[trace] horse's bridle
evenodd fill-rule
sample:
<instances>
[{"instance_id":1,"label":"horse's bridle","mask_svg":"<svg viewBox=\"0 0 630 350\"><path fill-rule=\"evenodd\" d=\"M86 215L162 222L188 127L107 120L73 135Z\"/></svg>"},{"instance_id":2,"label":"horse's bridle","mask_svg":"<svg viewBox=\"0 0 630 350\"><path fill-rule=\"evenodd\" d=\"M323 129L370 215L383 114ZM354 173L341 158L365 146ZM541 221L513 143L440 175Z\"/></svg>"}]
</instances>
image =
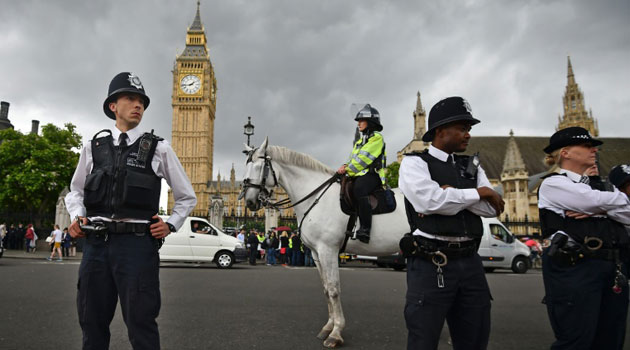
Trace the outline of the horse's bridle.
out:
<instances>
[{"instance_id":1,"label":"horse's bridle","mask_svg":"<svg viewBox=\"0 0 630 350\"><path fill-rule=\"evenodd\" d=\"M264 156L259 156L260 159L264 159L264 163L263 167L262 176L260 183L253 183L250 178L243 179L243 187L241 192L239 195L238 200L242 199L249 188L255 188L259 190L258 199L264 207L273 206L270 200L273 194L273 187L278 185L276 174L271 161L271 157L267 156L265 152ZM258 148L248 151L248 158L246 164L253 162L253 156ZM273 184L270 191L266 186L267 180L270 174L273 176Z\"/></svg>"}]
</instances>

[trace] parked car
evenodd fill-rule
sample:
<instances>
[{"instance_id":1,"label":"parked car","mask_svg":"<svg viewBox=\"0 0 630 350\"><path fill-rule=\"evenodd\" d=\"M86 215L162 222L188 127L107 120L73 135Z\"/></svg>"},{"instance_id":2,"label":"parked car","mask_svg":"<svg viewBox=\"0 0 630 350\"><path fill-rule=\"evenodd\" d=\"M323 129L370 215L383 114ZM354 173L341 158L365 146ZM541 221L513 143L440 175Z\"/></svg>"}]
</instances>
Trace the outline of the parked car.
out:
<instances>
[{"instance_id":1,"label":"parked car","mask_svg":"<svg viewBox=\"0 0 630 350\"><path fill-rule=\"evenodd\" d=\"M165 241L159 252L160 257L160 261L210 262L214 262L219 268L230 268L235 263L246 261L248 255L243 243L236 238L226 234L221 230L211 224L206 219L195 217L188 217L180 229L176 232L172 233L166 237ZM162 219L166 221L169 216L162 216Z\"/></svg>"},{"instance_id":2,"label":"parked car","mask_svg":"<svg viewBox=\"0 0 630 350\"><path fill-rule=\"evenodd\" d=\"M482 259L484 268L487 272L491 272L497 268L511 269L516 273L526 273L529 267L529 261L530 249L523 243L516 239L512 233L496 218L482 218L484 229L484 234L482 238L478 252Z\"/></svg>"}]
</instances>

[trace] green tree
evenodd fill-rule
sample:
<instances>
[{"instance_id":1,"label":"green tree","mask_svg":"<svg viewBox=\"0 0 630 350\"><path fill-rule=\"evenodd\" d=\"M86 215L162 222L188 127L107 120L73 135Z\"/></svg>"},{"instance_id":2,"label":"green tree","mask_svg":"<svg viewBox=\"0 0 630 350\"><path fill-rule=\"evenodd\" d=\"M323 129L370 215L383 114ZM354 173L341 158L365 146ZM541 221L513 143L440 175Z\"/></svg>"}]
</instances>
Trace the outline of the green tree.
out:
<instances>
[{"instance_id":1,"label":"green tree","mask_svg":"<svg viewBox=\"0 0 630 350\"><path fill-rule=\"evenodd\" d=\"M399 170L400 164L397 162L391 162L386 168L386 183L389 187L394 188L398 187Z\"/></svg>"},{"instance_id":2,"label":"green tree","mask_svg":"<svg viewBox=\"0 0 630 350\"><path fill-rule=\"evenodd\" d=\"M12 129L0 130L0 209L6 212L14 212L47 213L54 212L57 199L64 187L68 187L78 161L79 155L75 150L79 150L81 146L81 136L75 132L76 127L70 123L66 123L62 129L52 124L43 125L41 134L24 134Z\"/></svg>"}]
</instances>

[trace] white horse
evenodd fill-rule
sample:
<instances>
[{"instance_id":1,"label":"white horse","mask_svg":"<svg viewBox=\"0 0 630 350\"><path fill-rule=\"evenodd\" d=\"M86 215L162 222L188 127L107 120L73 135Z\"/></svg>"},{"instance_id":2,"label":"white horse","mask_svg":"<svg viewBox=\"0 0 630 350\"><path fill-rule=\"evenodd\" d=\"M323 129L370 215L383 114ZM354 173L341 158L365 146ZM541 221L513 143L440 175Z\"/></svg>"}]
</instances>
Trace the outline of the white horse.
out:
<instances>
[{"instance_id":1,"label":"white horse","mask_svg":"<svg viewBox=\"0 0 630 350\"><path fill-rule=\"evenodd\" d=\"M298 223L303 219L306 212L312 207L303 222L301 229L301 239L311 250L322 281L328 305L328 320L316 337L325 341L323 346L333 348L343 344L342 331L345 326L345 322L340 299L340 281L338 265L338 255L344 241L346 227L349 217L342 212L340 205L340 184L334 183L323 195L317 204L312 206L319 193L311 197L294 207ZM249 155L242 194L249 209L253 211L258 210L268 200L269 193L276 184L284 188L292 203L299 201L331 177L336 172L308 155L293 151L283 147L268 145L267 137L260 147L256 149L248 148ZM370 243L366 244L353 240L349 240L345 251L349 253L376 256L389 255L399 251L399 240L409 228L405 212L403 195L398 189L394 189L397 207L393 213L373 215Z\"/></svg>"}]
</instances>

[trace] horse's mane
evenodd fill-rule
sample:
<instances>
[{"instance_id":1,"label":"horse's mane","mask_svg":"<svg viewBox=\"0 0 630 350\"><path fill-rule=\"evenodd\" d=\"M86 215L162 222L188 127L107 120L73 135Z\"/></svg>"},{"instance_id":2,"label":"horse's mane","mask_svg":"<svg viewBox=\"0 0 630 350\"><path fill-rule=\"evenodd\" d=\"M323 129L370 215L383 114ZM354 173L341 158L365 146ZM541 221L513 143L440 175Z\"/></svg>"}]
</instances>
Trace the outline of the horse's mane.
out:
<instances>
[{"instance_id":1,"label":"horse's mane","mask_svg":"<svg viewBox=\"0 0 630 350\"><path fill-rule=\"evenodd\" d=\"M269 145L267 148L267 154L275 161L286 164L290 164L299 166L332 175L334 170L312 157L308 155L280 146Z\"/></svg>"}]
</instances>

